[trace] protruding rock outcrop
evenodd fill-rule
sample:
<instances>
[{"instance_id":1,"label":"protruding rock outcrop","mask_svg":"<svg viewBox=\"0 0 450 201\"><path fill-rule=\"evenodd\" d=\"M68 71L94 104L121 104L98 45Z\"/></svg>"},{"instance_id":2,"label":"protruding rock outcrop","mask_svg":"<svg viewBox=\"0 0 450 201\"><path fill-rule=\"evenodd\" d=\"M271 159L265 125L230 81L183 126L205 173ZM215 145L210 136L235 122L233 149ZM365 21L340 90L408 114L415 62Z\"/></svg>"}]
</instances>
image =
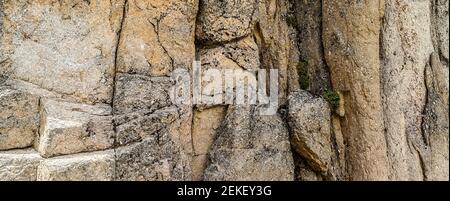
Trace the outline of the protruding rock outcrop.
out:
<instances>
[{"instance_id":1,"label":"protruding rock outcrop","mask_svg":"<svg viewBox=\"0 0 450 201\"><path fill-rule=\"evenodd\" d=\"M312 95L305 91L299 91L290 95L288 105L288 121L290 129L291 141L292 147L303 157L313 170L326 175L331 165L332 150L331 139L331 111L328 103L323 99Z\"/></svg>"}]
</instances>

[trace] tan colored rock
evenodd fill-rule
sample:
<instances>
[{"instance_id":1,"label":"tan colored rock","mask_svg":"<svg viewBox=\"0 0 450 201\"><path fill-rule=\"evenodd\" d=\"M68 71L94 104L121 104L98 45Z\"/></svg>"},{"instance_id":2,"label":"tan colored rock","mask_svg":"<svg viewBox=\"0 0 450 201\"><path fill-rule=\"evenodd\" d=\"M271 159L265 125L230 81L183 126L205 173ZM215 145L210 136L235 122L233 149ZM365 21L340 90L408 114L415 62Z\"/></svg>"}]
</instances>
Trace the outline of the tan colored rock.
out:
<instances>
[{"instance_id":1,"label":"tan colored rock","mask_svg":"<svg viewBox=\"0 0 450 201\"><path fill-rule=\"evenodd\" d=\"M156 111L156 112L147 114L148 112L144 111L115 116L114 123L116 130L116 145L121 146L127 145L136 142L138 142L155 134L161 130L169 128L171 124L172 124L179 118L177 109L173 107L167 109Z\"/></svg>"},{"instance_id":2,"label":"tan colored rock","mask_svg":"<svg viewBox=\"0 0 450 201\"><path fill-rule=\"evenodd\" d=\"M434 44L436 49L438 49L440 54L443 58L443 59L447 61L447 65L448 65L449 58L449 0L438 0L432 2L432 7L430 8L434 11L432 17L431 22L433 34L433 38Z\"/></svg>"},{"instance_id":3,"label":"tan colored rock","mask_svg":"<svg viewBox=\"0 0 450 201\"><path fill-rule=\"evenodd\" d=\"M287 20L291 6L289 0L258 0L259 17L258 22L253 34L256 39L259 49L261 64L260 68L265 69L277 69L279 72L279 94L280 102L284 103L287 97L289 92L294 91L300 88L298 72L297 68L299 61L299 49L297 45L297 41L298 37L296 29Z\"/></svg>"},{"instance_id":4,"label":"tan colored rock","mask_svg":"<svg viewBox=\"0 0 450 201\"><path fill-rule=\"evenodd\" d=\"M332 84L336 91L343 91L345 102L345 117L341 119L341 125L347 145L347 164L350 180L387 180L389 171L386 153L386 143L383 132L382 108L380 78L380 41L381 19L383 15L383 1L337 1L325 0L323 4L323 34L325 57L331 71Z\"/></svg>"},{"instance_id":5,"label":"tan colored rock","mask_svg":"<svg viewBox=\"0 0 450 201\"><path fill-rule=\"evenodd\" d=\"M196 110L194 114L193 125L193 140L194 152L196 155L207 154L216 137L216 131L219 127L224 118L226 110L226 107L222 106L217 106L219 107L214 107L209 109L203 110Z\"/></svg>"},{"instance_id":6,"label":"tan colored rock","mask_svg":"<svg viewBox=\"0 0 450 201\"><path fill-rule=\"evenodd\" d=\"M225 1L205 0L201 0L199 10L199 14L197 18L197 24L196 35L198 40L207 43L223 43L233 41L231 40L242 38L251 35L254 26L258 18L258 0L233 0Z\"/></svg>"},{"instance_id":7,"label":"tan colored rock","mask_svg":"<svg viewBox=\"0 0 450 201\"><path fill-rule=\"evenodd\" d=\"M116 168L115 179L123 181L152 181L189 180L191 179L190 157L192 153L192 138L191 134L192 110L189 105L174 105L169 98L169 93L171 88L174 84L169 77L148 77L144 75L125 74L119 73L117 77L116 91L114 101L115 125L117 134L116 145L121 147L116 149Z\"/></svg>"},{"instance_id":8,"label":"tan colored rock","mask_svg":"<svg viewBox=\"0 0 450 201\"><path fill-rule=\"evenodd\" d=\"M144 139L140 142L116 149L115 159L116 161L116 165L115 180L124 181L176 181L191 180L190 158L188 158L179 142L166 128Z\"/></svg>"},{"instance_id":9,"label":"tan colored rock","mask_svg":"<svg viewBox=\"0 0 450 201\"><path fill-rule=\"evenodd\" d=\"M425 143L422 136L422 122L423 112L426 102L425 67L429 62L430 54L434 51L431 37L430 20L431 16L430 11L431 2L427 1L412 1L399 0L395 1L386 1L386 8L383 29L382 45L383 49L382 55L383 61L381 68L382 87L385 133L390 166L389 180L424 180L424 171L422 165L422 157L426 158Z\"/></svg>"},{"instance_id":10,"label":"tan colored rock","mask_svg":"<svg viewBox=\"0 0 450 201\"><path fill-rule=\"evenodd\" d=\"M279 181L281 180L294 181L294 166L289 139L288 130L281 118L276 115L272 116L262 116L258 114L256 109L252 109L244 106L229 106L227 113L213 146L209 154L209 162L204 174L204 180L211 181L233 181L237 180L242 181Z\"/></svg>"},{"instance_id":11,"label":"tan colored rock","mask_svg":"<svg viewBox=\"0 0 450 201\"><path fill-rule=\"evenodd\" d=\"M104 150L112 147L115 135L112 122L111 109L110 105L99 105L95 106L72 103L62 102L51 100L45 100L41 102L41 124L39 141L36 146L41 155L45 157L49 157L61 155L72 154L83 152Z\"/></svg>"},{"instance_id":12,"label":"tan colored rock","mask_svg":"<svg viewBox=\"0 0 450 201\"><path fill-rule=\"evenodd\" d=\"M22 80L38 85L42 88L62 94L67 97L76 98L79 102L92 103L110 103L113 90L112 86L113 82L115 52L123 9L125 0L99 1L86 1L80 0L55 2L51 0L31 1L18 0L20 1L4 1L4 16L8 20L4 20L2 30L3 36L0 43L4 54L2 58L7 64L3 71L9 72L11 78Z\"/></svg>"},{"instance_id":13,"label":"tan colored rock","mask_svg":"<svg viewBox=\"0 0 450 201\"><path fill-rule=\"evenodd\" d=\"M226 69L231 69L254 70L259 69L260 65L259 56L259 48L252 37L246 37L234 42L227 43L221 46L200 48L199 53L200 61L201 59L202 69L219 69L217 70Z\"/></svg>"},{"instance_id":14,"label":"tan colored rock","mask_svg":"<svg viewBox=\"0 0 450 201\"><path fill-rule=\"evenodd\" d=\"M201 154L199 155L194 155L192 158L191 164L192 170L192 180L195 181L202 181L204 172L207 167L208 159L209 156L206 154Z\"/></svg>"},{"instance_id":15,"label":"tan colored rock","mask_svg":"<svg viewBox=\"0 0 450 201\"><path fill-rule=\"evenodd\" d=\"M193 177L194 180L201 180L203 176L203 173L206 167L208 157L207 156L216 138L217 129L219 128L224 118L226 110L226 106L219 106L203 110L195 110L193 117L192 138L194 153L193 161L192 165Z\"/></svg>"},{"instance_id":16,"label":"tan colored rock","mask_svg":"<svg viewBox=\"0 0 450 201\"><path fill-rule=\"evenodd\" d=\"M174 69L179 68L190 69L193 60L195 56L195 23L198 4L198 0L166 0L162 1L142 0L128 0L126 7L126 16L123 23L117 61L117 71L123 73L129 73L153 76L168 76Z\"/></svg>"},{"instance_id":17,"label":"tan colored rock","mask_svg":"<svg viewBox=\"0 0 450 201\"><path fill-rule=\"evenodd\" d=\"M114 101L114 113L117 115L130 113L145 110L152 112L172 105L169 94L173 83L170 78L164 77L149 77L141 75L135 75L118 73L116 80L116 91Z\"/></svg>"},{"instance_id":18,"label":"tan colored rock","mask_svg":"<svg viewBox=\"0 0 450 201\"><path fill-rule=\"evenodd\" d=\"M298 181L323 181L323 177L321 173L318 173L311 168L308 164L305 159L300 156L297 152L295 152L293 153L295 168L295 180Z\"/></svg>"},{"instance_id":19,"label":"tan colored rock","mask_svg":"<svg viewBox=\"0 0 450 201\"><path fill-rule=\"evenodd\" d=\"M116 149L116 168L115 179L123 181L150 181L191 180L191 169L190 164L192 153L192 138L191 134L192 112L191 106L187 105L174 105L169 97L169 93L171 88L174 84L169 77L150 77L142 75L118 73L116 79L117 81L114 102L115 125L117 134L116 145L120 147Z\"/></svg>"},{"instance_id":20,"label":"tan colored rock","mask_svg":"<svg viewBox=\"0 0 450 201\"><path fill-rule=\"evenodd\" d=\"M39 154L35 151L31 149L25 149L27 150L22 150L4 151L0 152L0 181L35 181L37 177L37 169L39 164L42 159Z\"/></svg>"},{"instance_id":21,"label":"tan colored rock","mask_svg":"<svg viewBox=\"0 0 450 201\"><path fill-rule=\"evenodd\" d=\"M228 104L237 102L237 97L235 92L230 101L225 95L225 89L236 92L237 80L244 84L244 87L249 87L256 89L257 85L256 80L257 78L254 73L260 66L259 54L258 47L253 37L245 37L243 39L218 46L212 47L204 47L199 49L198 52L201 63L201 72L202 79L201 88L202 102L196 106L201 109L203 108L214 107L220 105ZM215 95L220 95L223 97L218 105L212 101ZM215 90L216 86L220 87L219 91ZM212 102L204 102L206 99ZM211 73L214 69L216 72ZM242 94L246 97L249 95Z\"/></svg>"},{"instance_id":22,"label":"tan colored rock","mask_svg":"<svg viewBox=\"0 0 450 201\"><path fill-rule=\"evenodd\" d=\"M425 114L423 128L425 139L425 143L427 144L424 160L425 176L425 180L432 181L448 181L449 179L449 131L449 83L449 69L442 64L437 53L433 53L431 59L431 65L427 66L426 71L427 97L427 104L425 110Z\"/></svg>"},{"instance_id":23,"label":"tan colored rock","mask_svg":"<svg viewBox=\"0 0 450 201\"><path fill-rule=\"evenodd\" d=\"M110 181L114 179L114 171L115 167L114 158L114 151L110 150L110 151L87 153L89 154L82 154L58 157L44 160L38 167L38 172L37 177L38 181Z\"/></svg>"},{"instance_id":24,"label":"tan colored rock","mask_svg":"<svg viewBox=\"0 0 450 201\"><path fill-rule=\"evenodd\" d=\"M0 150L23 148L31 146L36 138L39 127L39 97L37 97L28 93L0 86Z\"/></svg>"},{"instance_id":25,"label":"tan colored rock","mask_svg":"<svg viewBox=\"0 0 450 201\"><path fill-rule=\"evenodd\" d=\"M291 143L294 149L306 160L305 162L311 166L314 171L321 173L325 175L328 173L329 167L331 167L332 148L331 141L331 111L328 103L324 100L314 96L305 91L299 91L289 96L288 109L288 121L291 133Z\"/></svg>"}]
</instances>

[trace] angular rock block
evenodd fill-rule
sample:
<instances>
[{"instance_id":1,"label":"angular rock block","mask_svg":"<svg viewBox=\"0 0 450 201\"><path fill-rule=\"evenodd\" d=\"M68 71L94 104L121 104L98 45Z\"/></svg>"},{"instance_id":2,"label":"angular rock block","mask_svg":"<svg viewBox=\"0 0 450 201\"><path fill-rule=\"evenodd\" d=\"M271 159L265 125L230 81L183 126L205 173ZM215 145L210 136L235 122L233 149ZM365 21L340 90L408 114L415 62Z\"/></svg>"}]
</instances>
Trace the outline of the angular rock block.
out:
<instances>
[{"instance_id":1,"label":"angular rock block","mask_svg":"<svg viewBox=\"0 0 450 201\"><path fill-rule=\"evenodd\" d=\"M129 0L127 4L126 18L124 20L117 60L118 71L122 73L138 74L150 76L168 76L170 72L177 68L189 69L195 57L195 26L198 0L171 0L157 1Z\"/></svg>"},{"instance_id":2,"label":"angular rock block","mask_svg":"<svg viewBox=\"0 0 450 201\"><path fill-rule=\"evenodd\" d=\"M196 35L198 39L204 42L217 43L223 43L252 34L253 27L256 23L258 16L258 0L231 0L227 1L203 0L199 8L199 13L197 25Z\"/></svg>"},{"instance_id":3,"label":"angular rock block","mask_svg":"<svg viewBox=\"0 0 450 201\"><path fill-rule=\"evenodd\" d=\"M256 111L247 107L238 107L230 106L224 121L218 132L218 136L209 154L209 163L204 174L204 180L211 181L228 181L241 180L276 181L283 180L290 181L294 180L294 166L289 139L289 134L286 126L280 117L276 116L262 116L256 113Z\"/></svg>"},{"instance_id":4,"label":"angular rock block","mask_svg":"<svg viewBox=\"0 0 450 201\"><path fill-rule=\"evenodd\" d=\"M42 0L38 1L4 1L4 15L8 20L4 21L2 29L3 37L0 46L8 63L7 68L1 71L11 72L11 77L30 82L48 90L63 94L67 97L76 98L78 102L93 103L109 103L112 97L115 53L125 0L99 1L86 1L82 0L66 1L60 1L56 3L52 0Z\"/></svg>"},{"instance_id":5,"label":"angular rock block","mask_svg":"<svg viewBox=\"0 0 450 201\"><path fill-rule=\"evenodd\" d=\"M0 87L0 150L23 148L31 146L36 137L39 126L39 98L31 94L16 90L11 89L4 87Z\"/></svg>"},{"instance_id":6,"label":"angular rock block","mask_svg":"<svg viewBox=\"0 0 450 201\"><path fill-rule=\"evenodd\" d=\"M289 102L288 123L291 130L291 142L293 147L300 155L306 159L308 164L316 171L323 173L327 173L328 167L331 163L332 150L331 149L331 111L328 103L324 99L311 95L309 92L301 90L292 94L289 98Z\"/></svg>"},{"instance_id":7,"label":"angular rock block","mask_svg":"<svg viewBox=\"0 0 450 201\"><path fill-rule=\"evenodd\" d=\"M72 103L53 101L55 100L43 100L41 111L41 124L39 141L36 145L38 151L45 157L49 157L61 155L72 154L83 152L104 150L112 147L115 136L111 114L113 109L108 105L99 105L95 106Z\"/></svg>"},{"instance_id":8,"label":"angular rock block","mask_svg":"<svg viewBox=\"0 0 450 201\"><path fill-rule=\"evenodd\" d=\"M35 181L37 177L37 169L42 159L39 154L35 151L31 149L25 150L19 150L0 152L0 181Z\"/></svg>"},{"instance_id":9,"label":"angular rock block","mask_svg":"<svg viewBox=\"0 0 450 201\"><path fill-rule=\"evenodd\" d=\"M114 160L114 151L110 150L110 151L95 152L86 154L82 154L58 157L44 160L38 167L37 180L40 181L109 181L114 180L114 169L115 165Z\"/></svg>"}]
</instances>

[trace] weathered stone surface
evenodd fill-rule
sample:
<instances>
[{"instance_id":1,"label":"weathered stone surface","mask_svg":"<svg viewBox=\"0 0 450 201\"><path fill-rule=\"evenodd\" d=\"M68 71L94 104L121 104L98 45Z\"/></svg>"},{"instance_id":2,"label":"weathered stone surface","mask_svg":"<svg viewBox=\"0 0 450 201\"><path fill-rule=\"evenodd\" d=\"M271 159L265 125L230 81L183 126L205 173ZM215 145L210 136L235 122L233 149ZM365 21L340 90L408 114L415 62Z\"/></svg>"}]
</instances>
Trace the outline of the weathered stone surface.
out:
<instances>
[{"instance_id":1,"label":"weathered stone surface","mask_svg":"<svg viewBox=\"0 0 450 201\"><path fill-rule=\"evenodd\" d=\"M341 120L341 124L347 144L347 169L351 180L387 180L389 172L386 148L386 141L383 128L380 71L380 39L381 19L383 15L383 1L374 0L372 1L323 1L323 37L325 57L331 72L332 84L335 90L342 92L345 103L345 115Z\"/></svg>"},{"instance_id":2,"label":"weathered stone surface","mask_svg":"<svg viewBox=\"0 0 450 201\"><path fill-rule=\"evenodd\" d=\"M279 98L281 103L284 103L290 91L294 91L300 88L297 66L299 62L299 49L297 45L298 36L295 27L287 20L290 15L291 4L289 0L258 0L258 7L259 11L258 22L253 34L258 44L261 63L260 69L277 69L279 73Z\"/></svg>"},{"instance_id":3,"label":"weathered stone surface","mask_svg":"<svg viewBox=\"0 0 450 201\"><path fill-rule=\"evenodd\" d=\"M218 133L218 136L210 152L210 161L204 175L204 180L294 180L294 167L287 128L281 118L277 116L261 116L255 112L255 109L251 109L247 107L233 106L229 106L225 119Z\"/></svg>"},{"instance_id":4,"label":"weathered stone surface","mask_svg":"<svg viewBox=\"0 0 450 201\"><path fill-rule=\"evenodd\" d=\"M251 34L258 17L258 0L231 0L227 1L205 0L200 0L199 13L197 20L197 25L196 35L198 40L208 43L222 43L247 36Z\"/></svg>"},{"instance_id":5,"label":"weathered stone surface","mask_svg":"<svg viewBox=\"0 0 450 201\"><path fill-rule=\"evenodd\" d=\"M169 93L173 84L170 78L166 77L149 77L142 75L120 74L117 75L116 95L114 99L114 108L115 118L114 122L117 134L116 145L121 147L116 149L116 169L115 180L122 180L158 181L165 180L191 180L191 175L190 159L192 152L192 138L191 134L192 110L190 106L178 105L173 105L169 97Z\"/></svg>"},{"instance_id":6,"label":"weathered stone surface","mask_svg":"<svg viewBox=\"0 0 450 201\"><path fill-rule=\"evenodd\" d=\"M257 86L255 72L260 66L259 54L258 47L253 38L254 37L247 37L237 41L228 43L221 46L209 47L203 47L198 50L199 57L201 62L201 69L200 76L202 77L201 88L202 102L196 105L197 107L202 108L214 107L220 105L224 105L224 102L228 104L237 102L235 94L229 101L225 94L225 90L236 92L236 87L238 83L243 84L243 87L249 87L256 89ZM220 104L213 103L215 96L222 96ZM215 90L219 86L219 91Z\"/></svg>"},{"instance_id":7,"label":"weathered stone surface","mask_svg":"<svg viewBox=\"0 0 450 201\"><path fill-rule=\"evenodd\" d=\"M309 83L309 90L316 95L322 95L325 90L331 88L330 75L328 67L325 60L322 38L322 0L315 0L303 1L299 0L293 2L293 13L297 27L298 32L298 44L300 51L300 57L302 61L298 65L297 67L304 67L308 72L308 80L304 80L303 82Z\"/></svg>"},{"instance_id":8,"label":"weathered stone surface","mask_svg":"<svg viewBox=\"0 0 450 201\"><path fill-rule=\"evenodd\" d=\"M114 122L117 134L116 145L121 147L117 149L116 162L117 166L116 171L116 180L191 180L190 165L190 157L192 153L192 138L191 134L192 112L190 106L177 106L173 105L169 97L170 90L173 85L170 78L164 77L149 77L141 75L118 74L116 89L116 95L114 99L114 108L115 118Z\"/></svg>"},{"instance_id":9,"label":"weathered stone surface","mask_svg":"<svg viewBox=\"0 0 450 201\"><path fill-rule=\"evenodd\" d=\"M294 158L295 170L295 180L298 181L321 181L323 180L323 176L312 169L305 159L301 157L298 153L294 152L293 154Z\"/></svg>"},{"instance_id":10,"label":"weathered stone surface","mask_svg":"<svg viewBox=\"0 0 450 201\"><path fill-rule=\"evenodd\" d=\"M55 100L43 100L41 103L41 124L39 141L36 145L37 149L43 157L48 157L60 155L73 154L83 152L104 150L112 147L114 140L114 130L112 122L111 109L110 105L99 105L95 106L72 103L53 101Z\"/></svg>"},{"instance_id":11,"label":"weathered stone surface","mask_svg":"<svg viewBox=\"0 0 450 201\"><path fill-rule=\"evenodd\" d=\"M202 69L216 69L220 70L225 69L234 69L251 70L255 70L260 67L259 54L258 47L253 38L254 37L246 37L242 39L234 42L227 43L221 46L211 47L207 46L199 49L199 54L202 66Z\"/></svg>"},{"instance_id":12,"label":"weathered stone surface","mask_svg":"<svg viewBox=\"0 0 450 201\"><path fill-rule=\"evenodd\" d=\"M226 106L218 106L216 107L210 108L203 110L196 109L193 116L192 133L192 138L194 154L192 166L193 176L193 180L201 180L203 177L203 173L205 169L207 164L208 154L216 138L217 130L222 122L224 118L226 110Z\"/></svg>"},{"instance_id":13,"label":"weathered stone surface","mask_svg":"<svg viewBox=\"0 0 450 201\"><path fill-rule=\"evenodd\" d=\"M150 136L154 135L161 130L170 126L178 117L178 113L177 109L172 107L167 109L157 111L157 112L146 114L148 113L144 111L131 113L123 115L119 115L115 117L114 122L116 130L116 143L119 147L125 145L140 141Z\"/></svg>"},{"instance_id":14,"label":"weathered stone surface","mask_svg":"<svg viewBox=\"0 0 450 201\"><path fill-rule=\"evenodd\" d=\"M3 6L5 18L2 29L3 35L1 42L2 51L4 55L1 62L6 64L2 70L11 73L10 77L30 82L48 90L56 92L68 97L73 97L82 102L91 103L107 103L111 101L114 67L115 51L118 38L118 32L123 10L124 0L100 1L86 1L80 0L55 2L51 0L33 1L18 0L20 1L6 1Z\"/></svg>"},{"instance_id":15,"label":"weathered stone surface","mask_svg":"<svg viewBox=\"0 0 450 201\"><path fill-rule=\"evenodd\" d=\"M114 179L114 171L115 167L114 158L114 151L110 150L112 151L97 152L67 156L63 156L50 159L43 160L38 168L37 177L38 181L110 181Z\"/></svg>"},{"instance_id":16,"label":"weathered stone surface","mask_svg":"<svg viewBox=\"0 0 450 201\"><path fill-rule=\"evenodd\" d=\"M308 92L301 90L290 95L288 103L288 122L291 133L291 142L293 147L306 161L314 170L320 173L326 174L331 164L331 157L332 153L331 146L331 113L329 105L326 101L319 97L315 97Z\"/></svg>"},{"instance_id":17,"label":"weathered stone surface","mask_svg":"<svg viewBox=\"0 0 450 201\"><path fill-rule=\"evenodd\" d=\"M427 97L427 104L425 110L423 129L423 133L427 147L421 147L425 152L424 162L425 180L434 181L449 181L449 175L449 113L449 71L448 67L444 66L439 59L439 54L433 53L431 60L431 65L427 66L426 71Z\"/></svg>"},{"instance_id":18,"label":"weathered stone surface","mask_svg":"<svg viewBox=\"0 0 450 201\"><path fill-rule=\"evenodd\" d=\"M216 107L204 110L196 110L194 115L193 124L193 139L194 153L197 155L207 154L216 137L215 136L216 131L219 127L224 118L226 110L225 105Z\"/></svg>"},{"instance_id":19,"label":"weathered stone surface","mask_svg":"<svg viewBox=\"0 0 450 201\"><path fill-rule=\"evenodd\" d=\"M195 56L195 23L198 4L198 0L167 0L161 1L139 0L128 0L126 7L126 16L123 23L117 61L117 71L124 73L134 73L151 76L168 76L170 72L177 68L189 69Z\"/></svg>"},{"instance_id":20,"label":"weathered stone surface","mask_svg":"<svg viewBox=\"0 0 450 201\"><path fill-rule=\"evenodd\" d=\"M166 77L155 77L155 78L139 75L122 74L118 74L116 80L116 91L114 101L114 114L125 114L139 111L144 110L148 110L149 112L153 112L159 109L172 105L169 94L172 84L171 79Z\"/></svg>"},{"instance_id":21,"label":"weathered stone surface","mask_svg":"<svg viewBox=\"0 0 450 201\"><path fill-rule=\"evenodd\" d=\"M448 180L448 71L449 67L448 44L448 0L373 0L353 1L331 0L79 0L0 0L0 151L0 180L290 180L308 181L359 180ZM204 96L202 100L213 101L224 92L238 92L238 83L254 89L261 69L277 69L278 80L278 116L259 116L258 109L235 105L248 96L225 96L225 102L172 101L174 91ZM201 91L171 88L179 85L170 77L179 73L178 68L188 70L186 74L202 76L202 82L191 78L191 86L201 85ZM200 60L203 72L193 70L193 60ZM340 100L328 100L330 94ZM25 149L34 145L37 151ZM320 95L332 103L327 105Z\"/></svg>"},{"instance_id":22,"label":"weathered stone surface","mask_svg":"<svg viewBox=\"0 0 450 201\"><path fill-rule=\"evenodd\" d=\"M31 146L36 138L39 127L39 98L28 93L0 86L0 150L23 148Z\"/></svg>"},{"instance_id":23,"label":"weathered stone surface","mask_svg":"<svg viewBox=\"0 0 450 201\"><path fill-rule=\"evenodd\" d=\"M39 154L35 151L31 149L25 150L19 150L0 152L0 181L35 181L37 177L37 169L39 164L42 159Z\"/></svg>"},{"instance_id":24,"label":"weathered stone surface","mask_svg":"<svg viewBox=\"0 0 450 201\"><path fill-rule=\"evenodd\" d=\"M412 1L398 0L396 1L386 1L385 18L382 33L382 39L381 44L383 48L382 55L383 61L381 70L384 117L384 124L390 168L389 179L394 180L423 180L423 175L421 157L425 157L423 152L424 142L422 139L422 120L423 110L426 103L425 66L429 63L430 54L434 51L431 36L431 29L429 28L431 15L430 8L431 3L428 1Z\"/></svg>"},{"instance_id":25,"label":"weathered stone surface","mask_svg":"<svg viewBox=\"0 0 450 201\"><path fill-rule=\"evenodd\" d=\"M191 179L190 170L190 164L186 155L180 145L180 142L175 139L167 129L162 129L142 141L126 147L121 147L116 150L116 168L115 179L123 181L168 181L189 180Z\"/></svg>"},{"instance_id":26,"label":"weathered stone surface","mask_svg":"<svg viewBox=\"0 0 450 201\"><path fill-rule=\"evenodd\" d=\"M442 60L446 60L448 66L449 58L449 0L437 0L431 2L432 4L433 18L432 16L431 22L434 39L435 46L439 51L441 56L443 57Z\"/></svg>"}]
</instances>

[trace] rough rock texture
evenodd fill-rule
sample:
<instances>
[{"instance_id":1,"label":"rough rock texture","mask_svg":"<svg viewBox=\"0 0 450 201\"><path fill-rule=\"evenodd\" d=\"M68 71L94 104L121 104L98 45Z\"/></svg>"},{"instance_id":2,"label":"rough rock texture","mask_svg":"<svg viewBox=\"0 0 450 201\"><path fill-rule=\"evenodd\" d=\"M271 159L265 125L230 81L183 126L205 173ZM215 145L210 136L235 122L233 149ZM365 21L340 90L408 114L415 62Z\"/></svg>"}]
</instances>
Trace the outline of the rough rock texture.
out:
<instances>
[{"instance_id":1,"label":"rough rock texture","mask_svg":"<svg viewBox=\"0 0 450 201\"><path fill-rule=\"evenodd\" d=\"M0 87L0 150L23 148L31 146L36 138L39 127L39 98L28 93L12 89L8 87Z\"/></svg>"},{"instance_id":2,"label":"rough rock texture","mask_svg":"<svg viewBox=\"0 0 450 201\"><path fill-rule=\"evenodd\" d=\"M314 181L366 180L448 180L449 110L448 0L419 1L407 0L170 0L33 0L0 0L0 180L149 180L154 181L183 180L281 180ZM251 105L236 105L237 101L249 96L226 96L218 102L173 101L174 94L203 95L200 100L215 100L229 90L237 93L239 84L254 89L264 78L259 76L260 70L278 70L278 77L266 82L266 95L278 93L278 106L272 116L262 116L258 111L265 103L255 102ZM188 87L183 89L173 75L181 75L180 69L187 70L186 75L201 76L202 80L183 78ZM194 71L193 64L201 64L202 71ZM232 75L221 76L234 70ZM269 87L277 83L278 89Z\"/></svg>"},{"instance_id":3,"label":"rough rock texture","mask_svg":"<svg viewBox=\"0 0 450 201\"><path fill-rule=\"evenodd\" d=\"M308 0L306 1L293 1L293 6L291 9L292 20L298 32L298 45L300 56L300 61L295 68L299 70L298 68L305 68L307 71L307 80L303 80L300 82L306 82L311 92L316 95L322 95L325 90L331 88L330 77L330 73L324 57L324 51L322 37L322 0Z\"/></svg>"},{"instance_id":4,"label":"rough rock texture","mask_svg":"<svg viewBox=\"0 0 450 201\"><path fill-rule=\"evenodd\" d=\"M111 99L114 69L115 51L117 43L124 0L100 1L86 1L80 0L55 2L51 0L35 1L22 0L18 1L6 0L4 4L3 35L1 39L2 53L2 72L7 72L8 77L25 81L35 84L41 87L87 103L109 103Z\"/></svg>"},{"instance_id":5,"label":"rough rock texture","mask_svg":"<svg viewBox=\"0 0 450 201\"><path fill-rule=\"evenodd\" d=\"M49 157L61 155L73 154L83 152L104 150L112 147L115 135L112 120L112 111L110 105L100 105L94 106L48 100L41 101L40 124L40 134L38 142L36 142L36 148L43 157Z\"/></svg>"},{"instance_id":6,"label":"rough rock texture","mask_svg":"<svg viewBox=\"0 0 450 201\"><path fill-rule=\"evenodd\" d=\"M198 5L197 1L172 0L166 1L128 0L124 8L124 18L121 31L117 58L115 91L113 99L113 110L115 117L115 124L117 135L116 166L115 179L120 180L191 180L191 174L190 163L192 151L191 125L192 121L192 107L185 105L173 105L169 97L169 91L174 84L169 77L175 68L190 69L195 56L194 29Z\"/></svg>"},{"instance_id":7,"label":"rough rock texture","mask_svg":"<svg viewBox=\"0 0 450 201\"><path fill-rule=\"evenodd\" d=\"M75 155L58 157L42 161L39 166L37 172L37 180L40 181L110 181L114 179L114 169L115 165L114 160L114 151L106 151L104 152L97 152L86 154Z\"/></svg>"},{"instance_id":8,"label":"rough rock texture","mask_svg":"<svg viewBox=\"0 0 450 201\"><path fill-rule=\"evenodd\" d=\"M300 155L306 159L308 164L316 171L320 173L326 174L331 163L331 157L332 153L331 146L331 111L326 101L320 98L314 96L305 91L301 91L294 93L289 97L288 118L288 122L290 127L291 137L291 142L293 147Z\"/></svg>"},{"instance_id":9,"label":"rough rock texture","mask_svg":"<svg viewBox=\"0 0 450 201\"><path fill-rule=\"evenodd\" d=\"M170 72L177 68L189 69L195 55L194 32L198 0L161 0L157 1L143 0L127 0L125 11L125 16L122 28L117 59L117 71L123 73L129 73L153 76L168 76Z\"/></svg>"},{"instance_id":10,"label":"rough rock texture","mask_svg":"<svg viewBox=\"0 0 450 201\"><path fill-rule=\"evenodd\" d=\"M293 180L294 176L294 166L291 151L288 131L286 126L278 116L259 116L255 110L248 107L236 107L230 106L227 111L227 114L220 129L219 129L217 138L210 152L210 161L204 175L204 180L242 180L240 181L249 180L269 181L278 180Z\"/></svg>"},{"instance_id":11,"label":"rough rock texture","mask_svg":"<svg viewBox=\"0 0 450 201\"><path fill-rule=\"evenodd\" d=\"M284 102L289 92L294 91L300 88L299 82L298 71L297 67L299 62L299 51L297 43L297 35L295 27L289 26L288 18L290 10L292 7L289 2L284 0L280 1L272 0L259 0L259 20L255 30L254 36L259 47L261 64L260 68L265 69L279 69L279 95L280 102Z\"/></svg>"},{"instance_id":12,"label":"rough rock texture","mask_svg":"<svg viewBox=\"0 0 450 201\"><path fill-rule=\"evenodd\" d=\"M194 155L192 163L193 179L196 180L203 180L203 173L206 168L207 163L208 159L208 154L215 140L217 135L217 131L221 124L224 118L226 110L226 106L218 106L202 110L195 110L193 118L192 133L192 138Z\"/></svg>"},{"instance_id":13,"label":"rough rock texture","mask_svg":"<svg viewBox=\"0 0 450 201\"><path fill-rule=\"evenodd\" d=\"M129 146L117 149L115 158L116 164L115 179L118 180L145 181L168 181L189 180L191 176L190 174L190 166L185 156L180 149L179 145L171 139L166 130L162 130L145 139L141 142L136 143Z\"/></svg>"},{"instance_id":14,"label":"rough rock texture","mask_svg":"<svg viewBox=\"0 0 450 201\"><path fill-rule=\"evenodd\" d=\"M258 0L233 0L227 1L205 0L200 0L199 13L197 20L198 25L196 31L197 39L204 42L211 43L220 43L229 42L235 39L242 38L251 34L258 15Z\"/></svg>"},{"instance_id":15,"label":"rough rock texture","mask_svg":"<svg viewBox=\"0 0 450 201\"><path fill-rule=\"evenodd\" d=\"M39 154L35 151L31 149L24 149L26 150L3 151L0 152L0 181L35 181L37 178L37 169L39 164L42 159Z\"/></svg>"},{"instance_id":16,"label":"rough rock texture","mask_svg":"<svg viewBox=\"0 0 450 201\"><path fill-rule=\"evenodd\" d=\"M441 63L437 54L433 54L431 60L431 65L427 66L426 73L426 78L428 94L427 104L425 110L425 114L424 121L422 125L424 140L427 146L424 159L424 170L425 180L435 181L436 180L447 180L449 173L449 145L448 147L449 139L449 107L448 97L449 91L449 69Z\"/></svg>"},{"instance_id":17,"label":"rough rock texture","mask_svg":"<svg viewBox=\"0 0 450 201\"><path fill-rule=\"evenodd\" d=\"M340 120L346 142L349 162L350 180L388 180L388 160L386 154L386 140L384 139L383 128L380 74L380 62L379 58L380 52L380 32L383 7L383 1L360 1L356 2L344 1L323 1L323 36L326 61L330 68L333 87L344 94L345 106L345 116Z\"/></svg>"},{"instance_id":18,"label":"rough rock texture","mask_svg":"<svg viewBox=\"0 0 450 201\"><path fill-rule=\"evenodd\" d=\"M433 51L433 46L431 38L430 27L425 25L430 24L430 2L426 1L419 2L405 1L398 1L394 2L386 2L386 8L385 23L383 29L383 57L384 61L382 70L385 119L386 134L388 153L391 165L390 179L395 180L424 180L421 164L421 159L425 146L422 137L422 113L426 101L425 68Z\"/></svg>"}]
</instances>

